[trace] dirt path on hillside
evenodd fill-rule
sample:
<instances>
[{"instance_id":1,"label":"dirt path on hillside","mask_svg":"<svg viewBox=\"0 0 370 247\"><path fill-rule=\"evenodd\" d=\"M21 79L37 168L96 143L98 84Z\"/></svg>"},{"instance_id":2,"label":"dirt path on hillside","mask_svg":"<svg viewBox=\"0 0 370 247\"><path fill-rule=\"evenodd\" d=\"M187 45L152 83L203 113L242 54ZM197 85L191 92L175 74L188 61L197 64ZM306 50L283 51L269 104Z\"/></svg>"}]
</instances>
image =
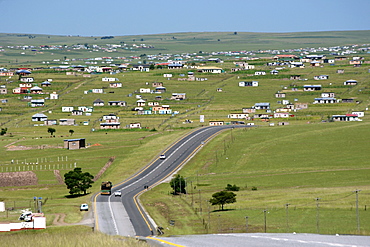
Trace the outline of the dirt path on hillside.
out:
<instances>
[{"instance_id":1,"label":"dirt path on hillside","mask_svg":"<svg viewBox=\"0 0 370 247\"><path fill-rule=\"evenodd\" d=\"M62 213L57 213L59 214L55 214L55 217L52 224L54 225L52 226L59 226L70 225L72 224L68 224L64 222L64 220L66 216L66 215Z\"/></svg>"}]
</instances>

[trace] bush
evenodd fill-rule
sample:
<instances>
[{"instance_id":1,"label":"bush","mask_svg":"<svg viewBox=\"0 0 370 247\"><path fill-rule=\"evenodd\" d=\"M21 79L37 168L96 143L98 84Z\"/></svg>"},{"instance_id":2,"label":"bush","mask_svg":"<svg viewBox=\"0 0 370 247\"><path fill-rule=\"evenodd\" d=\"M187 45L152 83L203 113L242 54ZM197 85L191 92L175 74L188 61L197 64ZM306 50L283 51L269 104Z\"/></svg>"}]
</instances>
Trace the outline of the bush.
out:
<instances>
[{"instance_id":1,"label":"bush","mask_svg":"<svg viewBox=\"0 0 370 247\"><path fill-rule=\"evenodd\" d=\"M256 191L257 189L257 187L253 186L251 189L251 190Z\"/></svg>"},{"instance_id":2,"label":"bush","mask_svg":"<svg viewBox=\"0 0 370 247\"><path fill-rule=\"evenodd\" d=\"M240 187L239 187L234 184L235 185L227 184L227 186L225 188L226 191L239 191L240 189Z\"/></svg>"}]
</instances>

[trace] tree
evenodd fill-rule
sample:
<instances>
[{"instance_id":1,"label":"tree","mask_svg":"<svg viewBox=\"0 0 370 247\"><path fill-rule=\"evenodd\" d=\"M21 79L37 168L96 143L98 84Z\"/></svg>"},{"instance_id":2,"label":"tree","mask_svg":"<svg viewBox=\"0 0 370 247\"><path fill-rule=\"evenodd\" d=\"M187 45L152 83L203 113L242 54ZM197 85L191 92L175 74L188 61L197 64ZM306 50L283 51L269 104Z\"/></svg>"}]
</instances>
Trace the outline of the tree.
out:
<instances>
[{"instance_id":1,"label":"tree","mask_svg":"<svg viewBox=\"0 0 370 247\"><path fill-rule=\"evenodd\" d=\"M155 68L154 64L151 64L149 67L150 70L154 70Z\"/></svg>"},{"instance_id":2,"label":"tree","mask_svg":"<svg viewBox=\"0 0 370 247\"><path fill-rule=\"evenodd\" d=\"M7 128L1 128L0 136L1 135L5 135L7 131Z\"/></svg>"},{"instance_id":3,"label":"tree","mask_svg":"<svg viewBox=\"0 0 370 247\"><path fill-rule=\"evenodd\" d=\"M209 202L213 205L220 205L222 212L224 209L224 205L226 204L235 203L236 201L236 194L232 192L228 191L219 191L221 192L217 192L212 195L213 199L212 197Z\"/></svg>"},{"instance_id":4,"label":"tree","mask_svg":"<svg viewBox=\"0 0 370 247\"><path fill-rule=\"evenodd\" d=\"M177 194L182 193L186 194L186 182L184 178L178 174L177 173L176 177L175 177L170 181L170 185L174 192L172 193L176 195Z\"/></svg>"},{"instance_id":5,"label":"tree","mask_svg":"<svg viewBox=\"0 0 370 247\"><path fill-rule=\"evenodd\" d=\"M70 195L76 194L80 194L82 191L86 196L86 192L88 188L92 187L93 180L91 180L95 177L88 172L83 173L81 168L74 168L74 170L64 174L65 182L66 185L69 190Z\"/></svg>"},{"instance_id":6,"label":"tree","mask_svg":"<svg viewBox=\"0 0 370 247\"><path fill-rule=\"evenodd\" d=\"M51 134L49 135L52 135L57 131L53 128L51 128L49 127L47 131L49 133Z\"/></svg>"},{"instance_id":7,"label":"tree","mask_svg":"<svg viewBox=\"0 0 370 247\"><path fill-rule=\"evenodd\" d=\"M239 187L234 184L235 185L227 184L227 186L225 188L226 191L239 191L240 189L240 187Z\"/></svg>"},{"instance_id":8,"label":"tree","mask_svg":"<svg viewBox=\"0 0 370 247\"><path fill-rule=\"evenodd\" d=\"M69 132L71 136L73 135L74 131L75 130L70 129Z\"/></svg>"}]
</instances>

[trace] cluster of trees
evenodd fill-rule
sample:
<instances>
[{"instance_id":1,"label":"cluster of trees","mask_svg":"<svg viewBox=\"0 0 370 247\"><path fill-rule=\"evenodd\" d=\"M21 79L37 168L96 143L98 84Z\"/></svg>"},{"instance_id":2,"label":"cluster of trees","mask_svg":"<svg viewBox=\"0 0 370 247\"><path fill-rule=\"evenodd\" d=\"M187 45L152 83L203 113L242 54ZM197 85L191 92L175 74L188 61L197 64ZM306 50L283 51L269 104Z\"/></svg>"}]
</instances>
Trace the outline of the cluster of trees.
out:
<instances>
[{"instance_id":1,"label":"cluster of trees","mask_svg":"<svg viewBox=\"0 0 370 247\"><path fill-rule=\"evenodd\" d=\"M51 136L56 132L56 129L49 127L47 130L48 134L49 132ZM69 132L72 137L72 134L73 136L74 130L70 129Z\"/></svg>"},{"instance_id":2,"label":"cluster of trees","mask_svg":"<svg viewBox=\"0 0 370 247\"><path fill-rule=\"evenodd\" d=\"M212 205L219 205L220 209L224 211L224 205L226 204L235 203L236 201L236 194L232 191L239 191L240 187L239 187L235 185L228 184L225 188L225 190L214 193L209 201ZM170 185L173 190L173 194L175 195L182 194L186 194L186 181L183 177L178 174L170 181Z\"/></svg>"}]
</instances>

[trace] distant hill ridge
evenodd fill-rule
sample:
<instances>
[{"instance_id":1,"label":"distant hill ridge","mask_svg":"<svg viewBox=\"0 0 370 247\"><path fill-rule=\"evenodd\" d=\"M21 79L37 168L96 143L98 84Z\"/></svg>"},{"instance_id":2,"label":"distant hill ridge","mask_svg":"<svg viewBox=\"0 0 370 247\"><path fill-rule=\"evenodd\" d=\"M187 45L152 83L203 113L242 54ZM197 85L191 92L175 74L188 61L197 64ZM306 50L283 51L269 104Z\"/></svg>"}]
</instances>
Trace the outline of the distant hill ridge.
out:
<instances>
[{"instance_id":1,"label":"distant hill ridge","mask_svg":"<svg viewBox=\"0 0 370 247\"><path fill-rule=\"evenodd\" d=\"M340 46L354 44L365 44L370 43L370 30L360 30L358 31L331 31L309 32L275 33L239 32L195 32L139 35L113 36L79 36L57 35L0 33L0 46L15 45L46 45L61 44L59 45L82 44L146 44L152 46L154 50L173 53L178 52L216 51L243 50L280 49L292 49L304 47L323 47Z\"/></svg>"}]
</instances>

